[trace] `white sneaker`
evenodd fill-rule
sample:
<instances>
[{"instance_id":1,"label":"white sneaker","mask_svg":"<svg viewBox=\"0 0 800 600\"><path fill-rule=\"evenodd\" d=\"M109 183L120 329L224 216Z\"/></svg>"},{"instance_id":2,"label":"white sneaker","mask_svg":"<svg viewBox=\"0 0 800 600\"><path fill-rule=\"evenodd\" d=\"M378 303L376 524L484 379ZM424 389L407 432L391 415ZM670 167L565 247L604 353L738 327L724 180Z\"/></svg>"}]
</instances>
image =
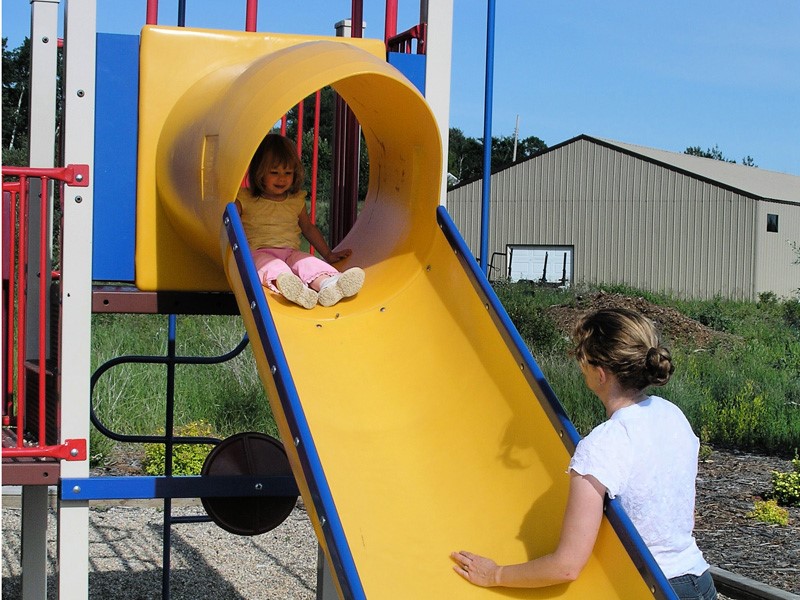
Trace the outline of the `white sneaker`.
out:
<instances>
[{"instance_id":1,"label":"white sneaker","mask_svg":"<svg viewBox=\"0 0 800 600\"><path fill-rule=\"evenodd\" d=\"M340 274L331 277L323 283L318 296L318 300L319 304L326 307L333 306L342 299L356 295L363 285L365 278L365 273L361 268L353 267Z\"/></svg>"},{"instance_id":2,"label":"white sneaker","mask_svg":"<svg viewBox=\"0 0 800 600\"><path fill-rule=\"evenodd\" d=\"M305 285L300 278L292 273L285 272L278 275L275 282L276 286L280 292L286 299L307 309L315 308L319 294Z\"/></svg>"}]
</instances>

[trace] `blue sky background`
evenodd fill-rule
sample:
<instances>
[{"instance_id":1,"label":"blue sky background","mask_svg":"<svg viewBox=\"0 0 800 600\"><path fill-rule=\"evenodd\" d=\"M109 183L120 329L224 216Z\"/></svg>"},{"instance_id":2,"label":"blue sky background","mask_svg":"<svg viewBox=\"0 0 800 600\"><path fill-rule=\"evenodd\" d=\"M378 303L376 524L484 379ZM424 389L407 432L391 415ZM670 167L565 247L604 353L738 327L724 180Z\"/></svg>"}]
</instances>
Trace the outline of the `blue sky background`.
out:
<instances>
[{"instance_id":1,"label":"blue sky background","mask_svg":"<svg viewBox=\"0 0 800 600\"><path fill-rule=\"evenodd\" d=\"M714 147L738 162L750 154L760 168L800 175L800 3L795 0L712 0L659 3L623 0L601 3L594 0L497 0L493 124L493 136L512 135L519 114L521 137L536 135L552 146L582 133L681 153L687 146ZM472 137L483 137L486 10L485 0L455 0L450 124ZM332 36L334 23L349 16L349 0L298 0L293 10L274 0L260 1L258 30ZM187 26L244 29L245 0L187 0ZM145 18L145 0L98 0L98 31L136 34ZM30 0L5 0L2 4L2 34L15 48L28 33ZM384 1L365 0L366 37L384 37ZM400 31L418 22L418 3L413 0L400 0ZM161 0L159 23L176 25L178 0Z\"/></svg>"}]
</instances>

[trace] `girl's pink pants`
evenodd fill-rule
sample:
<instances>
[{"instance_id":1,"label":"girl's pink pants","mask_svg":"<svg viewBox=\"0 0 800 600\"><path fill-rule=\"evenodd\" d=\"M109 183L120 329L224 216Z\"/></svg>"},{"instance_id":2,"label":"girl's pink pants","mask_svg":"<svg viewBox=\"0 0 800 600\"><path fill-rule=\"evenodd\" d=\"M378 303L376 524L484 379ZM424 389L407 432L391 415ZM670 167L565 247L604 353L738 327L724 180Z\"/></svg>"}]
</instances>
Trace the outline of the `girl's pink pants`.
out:
<instances>
[{"instance_id":1,"label":"girl's pink pants","mask_svg":"<svg viewBox=\"0 0 800 600\"><path fill-rule=\"evenodd\" d=\"M260 248L253 251L253 258L260 281L274 291L278 291L274 283L279 274L286 272L292 272L308 285L318 277L322 275L332 276L338 274L338 270L326 262L305 252L289 248Z\"/></svg>"}]
</instances>

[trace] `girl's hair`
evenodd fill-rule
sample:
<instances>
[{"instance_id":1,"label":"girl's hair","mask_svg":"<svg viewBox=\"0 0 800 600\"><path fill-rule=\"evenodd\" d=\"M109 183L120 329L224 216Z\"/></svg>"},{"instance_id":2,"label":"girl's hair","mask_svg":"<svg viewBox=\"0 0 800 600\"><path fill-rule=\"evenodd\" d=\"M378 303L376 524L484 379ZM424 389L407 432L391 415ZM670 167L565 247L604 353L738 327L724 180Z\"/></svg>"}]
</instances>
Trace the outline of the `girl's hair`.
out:
<instances>
[{"instance_id":1,"label":"girl's hair","mask_svg":"<svg viewBox=\"0 0 800 600\"><path fill-rule=\"evenodd\" d=\"M661 386L666 384L674 370L670 352L661 342L658 331L652 322L640 314L631 310L619 308L597 310L582 317L576 325L573 334L574 347L572 353L578 361L587 363L594 366L601 366L613 373L623 388L641 391L651 385Z\"/></svg>"},{"instance_id":2,"label":"girl's hair","mask_svg":"<svg viewBox=\"0 0 800 600\"><path fill-rule=\"evenodd\" d=\"M250 162L249 171L250 186L254 195L259 196L266 192L261 181L268 171L276 167L286 167L294 170L294 176L293 183L290 189L290 193L294 194L300 191L304 181L304 168L298 156L296 149L286 137L278 134L269 134L263 139Z\"/></svg>"}]
</instances>

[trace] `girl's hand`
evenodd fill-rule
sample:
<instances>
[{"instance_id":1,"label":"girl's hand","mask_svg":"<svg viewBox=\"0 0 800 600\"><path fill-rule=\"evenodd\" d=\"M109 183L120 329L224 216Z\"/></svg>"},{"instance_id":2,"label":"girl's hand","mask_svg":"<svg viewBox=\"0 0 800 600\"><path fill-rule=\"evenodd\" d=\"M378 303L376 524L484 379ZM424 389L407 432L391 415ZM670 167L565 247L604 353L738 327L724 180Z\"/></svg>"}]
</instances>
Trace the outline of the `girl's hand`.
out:
<instances>
[{"instance_id":1,"label":"girl's hand","mask_svg":"<svg viewBox=\"0 0 800 600\"><path fill-rule=\"evenodd\" d=\"M329 256L324 257L327 262L331 263L331 264L342 260L349 257L352 253L352 249L342 249L344 250L332 251L327 255Z\"/></svg>"},{"instance_id":2,"label":"girl's hand","mask_svg":"<svg viewBox=\"0 0 800 600\"><path fill-rule=\"evenodd\" d=\"M498 585L499 572L501 568L495 562L488 558L464 551L452 552L451 557L455 563L453 570L469 582L481 587L492 587Z\"/></svg>"}]
</instances>

